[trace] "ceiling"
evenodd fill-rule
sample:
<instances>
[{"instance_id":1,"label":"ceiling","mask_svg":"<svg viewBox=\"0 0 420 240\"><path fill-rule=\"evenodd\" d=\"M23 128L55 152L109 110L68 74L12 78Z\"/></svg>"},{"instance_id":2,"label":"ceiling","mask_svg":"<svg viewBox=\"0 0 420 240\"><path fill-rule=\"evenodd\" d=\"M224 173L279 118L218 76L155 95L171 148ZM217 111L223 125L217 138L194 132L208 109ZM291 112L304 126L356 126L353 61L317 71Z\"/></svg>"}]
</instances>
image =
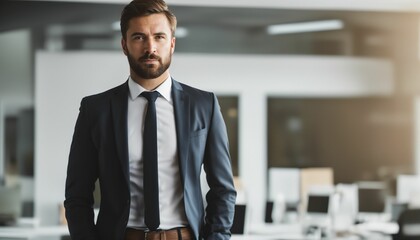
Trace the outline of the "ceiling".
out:
<instances>
[{"instance_id":1,"label":"ceiling","mask_svg":"<svg viewBox=\"0 0 420 240\"><path fill-rule=\"evenodd\" d=\"M418 13L398 12L340 11L271 8L187 6L171 5L172 10L178 18L178 26L188 28L189 35L185 38L178 38L176 51L181 52L280 54L312 54L377 56L381 57L392 55L398 39L405 38L417 48L418 22ZM37 48L45 48L54 50L54 42L61 41L61 49L68 50L91 49L119 49L120 32L112 28L112 23L117 22L124 4L111 3L62 2L49 1L1 1L0 6L0 33L11 30L25 28L33 29ZM272 36L268 35L265 30L268 25L272 24L302 22L328 19L339 19L343 21L345 26L342 30L311 33L306 33Z\"/></svg>"}]
</instances>

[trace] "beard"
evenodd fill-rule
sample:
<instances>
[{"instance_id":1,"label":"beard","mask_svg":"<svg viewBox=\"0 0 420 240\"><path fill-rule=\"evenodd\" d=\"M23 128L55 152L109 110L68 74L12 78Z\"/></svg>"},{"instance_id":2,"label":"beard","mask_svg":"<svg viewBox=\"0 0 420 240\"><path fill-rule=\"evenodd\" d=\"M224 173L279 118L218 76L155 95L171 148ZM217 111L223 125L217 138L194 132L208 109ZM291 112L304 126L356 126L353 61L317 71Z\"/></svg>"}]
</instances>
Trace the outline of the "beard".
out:
<instances>
[{"instance_id":1,"label":"beard","mask_svg":"<svg viewBox=\"0 0 420 240\"><path fill-rule=\"evenodd\" d=\"M136 60L128 51L127 55L128 61L131 69L140 77L144 79L152 79L157 78L163 74L169 67L171 63L171 58L172 54L170 53L167 61L163 62L162 58L154 54L147 53L138 59ZM158 65L156 68L155 64L144 64L143 61L149 59L153 59L158 61Z\"/></svg>"}]
</instances>

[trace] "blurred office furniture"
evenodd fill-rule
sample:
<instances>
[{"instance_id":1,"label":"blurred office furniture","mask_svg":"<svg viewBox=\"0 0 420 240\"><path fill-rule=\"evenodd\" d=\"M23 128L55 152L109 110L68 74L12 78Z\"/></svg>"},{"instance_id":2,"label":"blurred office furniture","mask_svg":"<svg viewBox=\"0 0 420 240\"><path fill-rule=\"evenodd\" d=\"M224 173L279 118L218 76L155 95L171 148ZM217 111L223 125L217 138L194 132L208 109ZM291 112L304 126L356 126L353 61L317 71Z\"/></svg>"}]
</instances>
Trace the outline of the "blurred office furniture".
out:
<instances>
[{"instance_id":1,"label":"blurred office furniture","mask_svg":"<svg viewBox=\"0 0 420 240\"><path fill-rule=\"evenodd\" d=\"M266 224L254 226L248 233L242 236L243 238L238 237L241 235L232 235L232 240L238 239L245 240L262 240L266 239L275 240L306 240L310 239L302 232L301 224L295 223L284 223L280 224Z\"/></svg>"},{"instance_id":2,"label":"blurred office furniture","mask_svg":"<svg viewBox=\"0 0 420 240\"><path fill-rule=\"evenodd\" d=\"M34 177L28 176L20 176L18 181L21 189L21 195L22 211L21 216L24 217L33 217L34 215L34 184Z\"/></svg>"},{"instance_id":3,"label":"blurred office furniture","mask_svg":"<svg viewBox=\"0 0 420 240\"><path fill-rule=\"evenodd\" d=\"M283 194L278 194L273 201L267 201L266 205L265 218L265 222L270 223L279 223L283 222L286 218L285 214L287 213L287 204L285 200L285 198ZM295 208L291 210L294 211L297 216L296 208Z\"/></svg>"},{"instance_id":4,"label":"blurred office furniture","mask_svg":"<svg viewBox=\"0 0 420 240\"><path fill-rule=\"evenodd\" d=\"M308 194L312 189L316 188L320 189L322 188L327 189L331 189L334 187L334 183L333 168L304 168L306 169L301 169L300 174L300 196L302 196L301 200L301 209L303 213L307 206L307 202L306 202Z\"/></svg>"},{"instance_id":5,"label":"blurred office furniture","mask_svg":"<svg viewBox=\"0 0 420 240\"><path fill-rule=\"evenodd\" d=\"M238 177L234 177L234 186L237 193L236 200L236 204L246 204L247 200L247 196L246 195L247 193L245 188L240 178Z\"/></svg>"},{"instance_id":6,"label":"blurred office furniture","mask_svg":"<svg viewBox=\"0 0 420 240\"><path fill-rule=\"evenodd\" d=\"M386 188L385 184L381 182L369 182L358 182L358 202L357 200L358 208L358 214L356 220L360 222L371 221L379 221L390 220L386 218L385 210L386 202Z\"/></svg>"},{"instance_id":7,"label":"blurred office furniture","mask_svg":"<svg viewBox=\"0 0 420 240\"><path fill-rule=\"evenodd\" d=\"M281 223L284 219L284 215L288 209L287 208L286 204L283 199L283 201L266 201L265 210L265 218L264 222L267 223ZM295 207L292 211L296 211Z\"/></svg>"},{"instance_id":8,"label":"blurred office furniture","mask_svg":"<svg viewBox=\"0 0 420 240\"><path fill-rule=\"evenodd\" d=\"M244 234L245 232L246 213L246 205L240 204L236 204L235 207L235 213L234 215L233 224L231 228L231 233L234 234Z\"/></svg>"},{"instance_id":9,"label":"blurred office furniture","mask_svg":"<svg viewBox=\"0 0 420 240\"><path fill-rule=\"evenodd\" d=\"M22 208L21 201L21 190L19 186L6 186L0 185L0 225L3 226L12 225L16 224L17 220L21 215Z\"/></svg>"},{"instance_id":10,"label":"blurred office furniture","mask_svg":"<svg viewBox=\"0 0 420 240\"><path fill-rule=\"evenodd\" d=\"M418 208L416 209L406 209L400 216L398 221L399 229L398 234L395 235L393 239L396 240L419 240L420 238L420 209Z\"/></svg>"},{"instance_id":11,"label":"blurred office furniture","mask_svg":"<svg viewBox=\"0 0 420 240\"><path fill-rule=\"evenodd\" d=\"M281 221L285 217L284 214L291 213L292 216L294 211L297 219L297 214L296 212L301 199L300 190L300 169L294 168L270 168L268 172L268 202L272 202L273 206L271 212L266 212L266 220Z\"/></svg>"},{"instance_id":12,"label":"blurred office furniture","mask_svg":"<svg viewBox=\"0 0 420 240\"><path fill-rule=\"evenodd\" d=\"M395 222L366 222L358 224L354 225L351 229L351 232L353 235L360 236L361 239L371 240L372 239L376 239L380 240L385 239L392 239L398 233L399 227L397 223Z\"/></svg>"},{"instance_id":13,"label":"blurred office furniture","mask_svg":"<svg viewBox=\"0 0 420 240\"><path fill-rule=\"evenodd\" d=\"M346 229L349 229L351 233L358 236L362 239L389 239L394 234L398 233L398 224L395 222L391 222L391 214L386 211L387 196L386 195L386 185L382 182L358 182L356 185L356 192L353 187L347 186L349 191L349 200L354 199L357 212L356 216L354 219L354 224L351 226L342 226L339 228L335 226L337 232L346 232ZM336 223L340 222L337 219ZM355 193L356 198L353 197Z\"/></svg>"},{"instance_id":14,"label":"blurred office furniture","mask_svg":"<svg viewBox=\"0 0 420 240\"><path fill-rule=\"evenodd\" d=\"M349 194L345 194L340 195L336 187L329 188L325 187L312 187L308 193L306 209L302 214L301 221L290 223L267 223L250 226L250 228L244 235L233 235L232 240L261 240L265 239L278 240L286 239L288 240L299 239L303 240L316 239L347 240L387 240L392 238L391 235L398 233L398 225L396 222L370 221L358 224L350 223L341 229L336 229L335 223L337 222L335 213L339 212L340 207L345 207L349 205L344 204L340 206L341 201L350 202L350 206L353 206L350 212L354 218L356 212L355 207L357 203L357 195L358 185L347 184L339 188L347 188Z\"/></svg>"},{"instance_id":15,"label":"blurred office furniture","mask_svg":"<svg viewBox=\"0 0 420 240\"><path fill-rule=\"evenodd\" d=\"M416 192L412 194L409 202L408 203L408 207L411 208L420 208L420 192Z\"/></svg>"},{"instance_id":16,"label":"blurred office furniture","mask_svg":"<svg viewBox=\"0 0 420 240\"><path fill-rule=\"evenodd\" d=\"M63 237L69 236L69 232L67 226L60 226L38 227L19 227L13 226L15 227L0 227L0 240L59 240Z\"/></svg>"},{"instance_id":17,"label":"blurred office furniture","mask_svg":"<svg viewBox=\"0 0 420 240\"><path fill-rule=\"evenodd\" d=\"M420 176L416 175L399 175L397 178L397 182L396 197L397 201L401 203L407 203L413 205L415 205L415 196L419 194L420 192Z\"/></svg>"},{"instance_id":18,"label":"blurred office furniture","mask_svg":"<svg viewBox=\"0 0 420 240\"><path fill-rule=\"evenodd\" d=\"M401 214L407 209L408 209L408 203L402 203L395 201L391 203L391 221L393 222L397 222Z\"/></svg>"},{"instance_id":19,"label":"blurred office furniture","mask_svg":"<svg viewBox=\"0 0 420 240\"><path fill-rule=\"evenodd\" d=\"M302 169L292 168L270 168L268 172L268 198L266 206L266 222L291 222L298 221L299 213L303 212L306 208L306 197L310 189L314 187L327 187L329 188L334 186L333 179L333 172L332 168L306 168Z\"/></svg>"},{"instance_id":20,"label":"blurred office furniture","mask_svg":"<svg viewBox=\"0 0 420 240\"><path fill-rule=\"evenodd\" d=\"M332 228L334 208L334 201L335 191L333 186L314 186L308 190L306 200L306 206L304 214L303 212L302 224L303 232L309 237L319 239L327 237L330 238L332 235Z\"/></svg>"},{"instance_id":21,"label":"blurred office furniture","mask_svg":"<svg viewBox=\"0 0 420 240\"><path fill-rule=\"evenodd\" d=\"M406 203L408 208L420 208L420 176L418 175L399 175L397 178L397 194L396 199L398 203Z\"/></svg>"},{"instance_id":22,"label":"blurred office furniture","mask_svg":"<svg viewBox=\"0 0 420 240\"><path fill-rule=\"evenodd\" d=\"M337 195L338 201L337 208L335 213L334 222L334 229L337 231L345 231L351 227L354 223L358 212L357 206L358 196L358 186L355 184L336 184L335 191Z\"/></svg>"},{"instance_id":23,"label":"blurred office furniture","mask_svg":"<svg viewBox=\"0 0 420 240\"><path fill-rule=\"evenodd\" d=\"M272 215L274 202L272 201L266 201L265 210L265 215L264 222L267 223L273 223L273 220Z\"/></svg>"},{"instance_id":24,"label":"blurred office furniture","mask_svg":"<svg viewBox=\"0 0 420 240\"><path fill-rule=\"evenodd\" d=\"M328 214L329 212L330 206L330 196L328 195L319 195L309 194L307 204L307 214Z\"/></svg>"},{"instance_id":25,"label":"blurred office furniture","mask_svg":"<svg viewBox=\"0 0 420 240\"><path fill-rule=\"evenodd\" d=\"M247 206L246 191L244 187L240 178L238 177L234 177L234 183L235 189L237 192L237 194L235 206L235 211L232 228L231 229L231 233L234 234L241 234L243 235L246 231L246 226L247 218L249 214L250 210Z\"/></svg>"}]
</instances>

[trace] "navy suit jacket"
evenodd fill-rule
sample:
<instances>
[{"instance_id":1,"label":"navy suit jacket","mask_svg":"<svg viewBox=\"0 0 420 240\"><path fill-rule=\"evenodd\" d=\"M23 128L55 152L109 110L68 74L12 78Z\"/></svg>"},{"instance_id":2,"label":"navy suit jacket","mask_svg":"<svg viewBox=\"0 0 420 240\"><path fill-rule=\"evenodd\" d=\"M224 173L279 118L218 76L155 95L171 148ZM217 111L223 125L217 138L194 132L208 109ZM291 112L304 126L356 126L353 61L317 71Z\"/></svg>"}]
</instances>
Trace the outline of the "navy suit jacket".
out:
<instances>
[{"instance_id":1,"label":"navy suit jacket","mask_svg":"<svg viewBox=\"0 0 420 240\"><path fill-rule=\"evenodd\" d=\"M64 202L69 229L72 240L123 240L129 214L130 202L127 126L128 82L102 93L84 98L81 103L79 114L76 124L70 151L67 173L65 196ZM190 226L196 239L230 239L230 230L233 219L236 194L233 184L226 129L216 97L213 93L202 91L172 80L172 90L177 138L180 173L183 187L185 211ZM100 210L96 224L94 223L93 202L93 194L95 183L99 179L101 194ZM200 184L200 173L203 165L210 189L206 196L208 206L204 209Z\"/></svg>"}]
</instances>

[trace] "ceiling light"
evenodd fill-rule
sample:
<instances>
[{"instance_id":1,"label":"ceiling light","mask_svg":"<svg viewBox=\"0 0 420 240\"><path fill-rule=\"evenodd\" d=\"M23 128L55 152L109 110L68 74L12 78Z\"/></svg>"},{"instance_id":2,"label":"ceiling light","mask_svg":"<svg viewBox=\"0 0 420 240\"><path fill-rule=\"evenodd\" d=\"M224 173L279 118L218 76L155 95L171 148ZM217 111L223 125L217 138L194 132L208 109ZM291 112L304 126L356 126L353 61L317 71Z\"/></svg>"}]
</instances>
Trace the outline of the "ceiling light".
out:
<instances>
[{"instance_id":1,"label":"ceiling light","mask_svg":"<svg viewBox=\"0 0 420 240\"><path fill-rule=\"evenodd\" d=\"M188 36L189 32L187 28L183 27L177 27L175 33L175 37L180 38L184 38Z\"/></svg>"},{"instance_id":2,"label":"ceiling light","mask_svg":"<svg viewBox=\"0 0 420 240\"><path fill-rule=\"evenodd\" d=\"M112 30L116 31L120 31L121 27L120 29L120 21L116 21L114 22L113 22L111 26Z\"/></svg>"},{"instance_id":3,"label":"ceiling light","mask_svg":"<svg viewBox=\"0 0 420 240\"><path fill-rule=\"evenodd\" d=\"M267 33L271 35L286 34L294 33L309 32L323 31L332 30L343 29L344 25L343 21L339 20L323 20L319 21L303 22L297 23L279 24L275 25L271 25L267 27Z\"/></svg>"}]
</instances>

